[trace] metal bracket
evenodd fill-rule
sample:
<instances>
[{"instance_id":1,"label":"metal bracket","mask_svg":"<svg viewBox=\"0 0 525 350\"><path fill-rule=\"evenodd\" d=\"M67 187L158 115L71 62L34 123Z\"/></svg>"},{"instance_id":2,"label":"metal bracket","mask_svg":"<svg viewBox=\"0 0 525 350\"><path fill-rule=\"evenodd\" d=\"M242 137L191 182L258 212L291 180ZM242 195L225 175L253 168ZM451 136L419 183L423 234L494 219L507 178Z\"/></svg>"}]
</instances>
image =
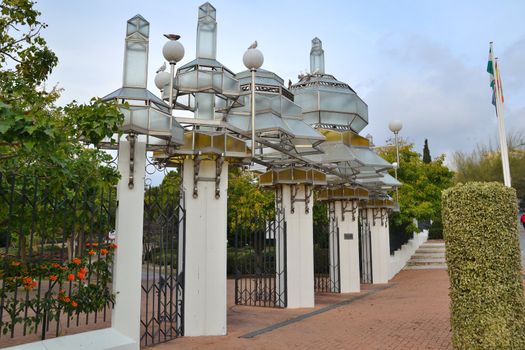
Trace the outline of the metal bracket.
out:
<instances>
[{"instance_id":1,"label":"metal bracket","mask_svg":"<svg viewBox=\"0 0 525 350\"><path fill-rule=\"evenodd\" d=\"M310 201L313 191L311 187L307 185L303 185L305 186L305 195L304 199L296 199L298 190L297 185L292 185L290 186L291 208L291 213L294 214L295 212L294 203L297 202L304 202L305 204L305 212L307 215L310 211L309 206Z\"/></svg>"},{"instance_id":2,"label":"metal bracket","mask_svg":"<svg viewBox=\"0 0 525 350\"><path fill-rule=\"evenodd\" d=\"M345 213L352 213L352 221L355 222L356 218L357 208L358 210L358 205L356 201L352 200L345 200L341 201L341 211L342 221L346 220L345 219ZM348 210L348 205L350 202L350 207Z\"/></svg>"},{"instance_id":3,"label":"metal bracket","mask_svg":"<svg viewBox=\"0 0 525 350\"><path fill-rule=\"evenodd\" d=\"M134 164L135 144L136 137L134 133L130 133L127 137L128 140L130 145L130 151L129 149L130 154L129 173L128 184L128 188L133 190L134 186Z\"/></svg>"},{"instance_id":4,"label":"metal bracket","mask_svg":"<svg viewBox=\"0 0 525 350\"><path fill-rule=\"evenodd\" d=\"M223 155L222 154L216 158L216 169L215 188L215 198L218 199L220 198L220 179L222 171L222 168L224 161Z\"/></svg>"},{"instance_id":5,"label":"metal bracket","mask_svg":"<svg viewBox=\"0 0 525 350\"><path fill-rule=\"evenodd\" d=\"M193 180L194 184L193 191L193 198L197 198L198 196L198 187L199 175L200 167L201 157L202 156L198 155L194 158L194 162L193 166L194 170L193 175Z\"/></svg>"},{"instance_id":6,"label":"metal bracket","mask_svg":"<svg viewBox=\"0 0 525 350\"><path fill-rule=\"evenodd\" d=\"M373 226L377 225L376 224L376 219L380 219L381 221L381 226L385 226L386 228L386 219L388 219L388 213L386 209L382 208L372 208Z\"/></svg>"}]
</instances>

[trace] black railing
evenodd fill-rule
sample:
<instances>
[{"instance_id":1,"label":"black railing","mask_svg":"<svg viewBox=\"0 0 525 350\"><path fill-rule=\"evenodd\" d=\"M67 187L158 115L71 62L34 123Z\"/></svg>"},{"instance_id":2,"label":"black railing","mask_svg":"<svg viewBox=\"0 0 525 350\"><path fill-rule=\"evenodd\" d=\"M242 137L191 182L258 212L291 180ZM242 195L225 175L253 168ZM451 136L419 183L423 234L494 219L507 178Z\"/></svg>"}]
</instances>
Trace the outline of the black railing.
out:
<instances>
[{"instance_id":1,"label":"black railing","mask_svg":"<svg viewBox=\"0 0 525 350\"><path fill-rule=\"evenodd\" d=\"M141 345L149 346L171 340L183 334L184 255L185 213L184 205L177 188L165 186L147 188L145 192L144 209L142 279L141 336Z\"/></svg>"},{"instance_id":2,"label":"black railing","mask_svg":"<svg viewBox=\"0 0 525 350\"><path fill-rule=\"evenodd\" d=\"M74 188L60 188L47 186L46 178L19 176L15 174L0 173L0 326L4 344L14 344L57 336L67 333L73 333L82 329L94 329L96 324L109 325L113 296L111 292L112 255L115 248L109 237L114 227L116 204L115 187L88 184Z\"/></svg>"},{"instance_id":3,"label":"black railing","mask_svg":"<svg viewBox=\"0 0 525 350\"><path fill-rule=\"evenodd\" d=\"M253 215L246 217L234 216L234 220L229 223L229 245L228 251L229 257L228 261L230 265L228 270L232 272L235 279L235 304L242 305L272 307L286 307L287 303L286 278L286 224L283 216L262 216Z\"/></svg>"}]
</instances>

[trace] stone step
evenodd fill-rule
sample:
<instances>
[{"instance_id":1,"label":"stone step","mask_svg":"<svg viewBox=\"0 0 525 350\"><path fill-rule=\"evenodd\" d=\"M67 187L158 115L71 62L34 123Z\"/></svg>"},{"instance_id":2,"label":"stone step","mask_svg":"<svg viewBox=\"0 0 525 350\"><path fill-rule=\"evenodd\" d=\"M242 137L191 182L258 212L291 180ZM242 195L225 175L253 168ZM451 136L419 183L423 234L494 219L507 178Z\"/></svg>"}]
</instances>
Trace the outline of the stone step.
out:
<instances>
[{"instance_id":1,"label":"stone step","mask_svg":"<svg viewBox=\"0 0 525 350\"><path fill-rule=\"evenodd\" d=\"M427 246L440 247L445 247L445 243L443 242L426 242L422 244L421 247Z\"/></svg>"},{"instance_id":2,"label":"stone step","mask_svg":"<svg viewBox=\"0 0 525 350\"><path fill-rule=\"evenodd\" d=\"M446 251L445 248L440 248L424 247L420 247L415 251L418 252L418 251L425 252L437 252L444 253Z\"/></svg>"},{"instance_id":3,"label":"stone step","mask_svg":"<svg viewBox=\"0 0 525 350\"><path fill-rule=\"evenodd\" d=\"M433 253L425 254L419 254L415 253L411 258L411 260L430 259L441 259L445 260L445 255L443 254L437 254Z\"/></svg>"},{"instance_id":4,"label":"stone step","mask_svg":"<svg viewBox=\"0 0 525 350\"><path fill-rule=\"evenodd\" d=\"M412 260L408 261L407 265L419 265L438 264L446 264L446 263L445 259L441 259L437 258L439 259L424 259Z\"/></svg>"}]
</instances>

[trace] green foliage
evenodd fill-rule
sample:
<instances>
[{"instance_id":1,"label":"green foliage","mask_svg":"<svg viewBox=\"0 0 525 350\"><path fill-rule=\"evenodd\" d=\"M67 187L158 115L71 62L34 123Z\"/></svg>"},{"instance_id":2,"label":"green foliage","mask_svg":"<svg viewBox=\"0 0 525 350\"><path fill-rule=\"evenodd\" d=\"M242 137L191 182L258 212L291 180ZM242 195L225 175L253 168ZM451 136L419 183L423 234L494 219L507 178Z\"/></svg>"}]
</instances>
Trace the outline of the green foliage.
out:
<instances>
[{"instance_id":1,"label":"green foliage","mask_svg":"<svg viewBox=\"0 0 525 350\"><path fill-rule=\"evenodd\" d=\"M229 230L235 230L237 225L243 225L242 231L250 228L255 229L256 222L247 222L241 218L258 218L265 217L269 218L273 217L274 211L274 190L264 190L258 187L256 175L250 172L242 170L241 168L231 168L229 171L228 194L228 216Z\"/></svg>"},{"instance_id":2,"label":"green foliage","mask_svg":"<svg viewBox=\"0 0 525 350\"><path fill-rule=\"evenodd\" d=\"M415 146L401 139L399 148L400 156L400 166L398 170L398 178L402 185L399 189L399 195L400 213L396 213L391 216L391 227L405 227L409 235L418 230L413 223L413 219L422 220L434 220L440 216L441 212L441 192L452 184L453 173L444 164L445 157L443 154L427 164L423 162L420 155L412 149ZM377 149L380 156L390 162L395 162L396 158L396 151L394 146L391 142L386 146ZM390 175L394 175L393 169Z\"/></svg>"},{"instance_id":3,"label":"green foliage","mask_svg":"<svg viewBox=\"0 0 525 350\"><path fill-rule=\"evenodd\" d=\"M428 232L428 238L431 239L443 239L443 228L441 218L434 220L431 225Z\"/></svg>"},{"instance_id":4,"label":"green foliage","mask_svg":"<svg viewBox=\"0 0 525 350\"><path fill-rule=\"evenodd\" d=\"M521 273L521 261L518 230L516 221L517 213L515 190L507 188L498 183L475 183L459 184L443 193L443 214L444 234L446 245L446 257L450 282L451 320L454 348L459 349L525 349L525 303Z\"/></svg>"},{"instance_id":5,"label":"green foliage","mask_svg":"<svg viewBox=\"0 0 525 350\"><path fill-rule=\"evenodd\" d=\"M97 181L114 183L117 175L114 170L101 164L108 156L93 147L87 148L86 145L94 145L117 132L123 118L116 105L106 103L95 97L87 104L78 104L74 101L64 107L55 106L61 90L54 88L48 91L44 84L48 76L58 63L57 57L47 46L45 39L41 35L41 30L47 26L39 20L40 13L33 8L34 2L27 0L6 0L0 3L0 172L46 177L60 188L77 188L89 177Z\"/></svg>"},{"instance_id":6,"label":"green foliage","mask_svg":"<svg viewBox=\"0 0 525 350\"><path fill-rule=\"evenodd\" d=\"M423 163L427 164L431 162L432 161L431 158L429 149L428 145L428 141L426 138L424 142L423 155Z\"/></svg>"},{"instance_id":7,"label":"green foliage","mask_svg":"<svg viewBox=\"0 0 525 350\"><path fill-rule=\"evenodd\" d=\"M464 183L470 181L498 181L503 182L503 175L501 157L498 146L497 148L490 143L486 145L478 145L476 149L469 153L461 152L456 152L453 157L453 162L456 169L456 174L455 181ZM509 160L512 184L512 187L516 189L518 197L525 203L525 135L521 132L516 132L507 138L509 153Z\"/></svg>"}]
</instances>

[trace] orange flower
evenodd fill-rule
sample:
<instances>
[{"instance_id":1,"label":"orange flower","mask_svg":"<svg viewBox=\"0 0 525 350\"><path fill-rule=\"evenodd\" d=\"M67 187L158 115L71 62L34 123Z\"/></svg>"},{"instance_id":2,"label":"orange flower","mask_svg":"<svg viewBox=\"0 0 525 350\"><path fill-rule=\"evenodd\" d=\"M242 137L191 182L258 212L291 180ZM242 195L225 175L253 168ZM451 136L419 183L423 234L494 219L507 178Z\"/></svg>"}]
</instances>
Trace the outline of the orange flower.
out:
<instances>
[{"instance_id":1,"label":"orange flower","mask_svg":"<svg viewBox=\"0 0 525 350\"><path fill-rule=\"evenodd\" d=\"M85 267L83 267L79 269L80 272L84 274L86 274L88 271L89 270Z\"/></svg>"},{"instance_id":2,"label":"orange flower","mask_svg":"<svg viewBox=\"0 0 525 350\"><path fill-rule=\"evenodd\" d=\"M98 247L99 244L95 242L95 243L90 244L94 247Z\"/></svg>"},{"instance_id":3,"label":"orange flower","mask_svg":"<svg viewBox=\"0 0 525 350\"><path fill-rule=\"evenodd\" d=\"M86 243L86 246L89 247L91 246L91 243Z\"/></svg>"},{"instance_id":4,"label":"orange flower","mask_svg":"<svg viewBox=\"0 0 525 350\"><path fill-rule=\"evenodd\" d=\"M50 281L56 281L58 279L57 275L51 275L49 278Z\"/></svg>"},{"instance_id":5,"label":"orange flower","mask_svg":"<svg viewBox=\"0 0 525 350\"><path fill-rule=\"evenodd\" d=\"M73 281L75 278L75 276L74 275L70 273L71 274L68 274L67 278L69 281Z\"/></svg>"},{"instance_id":6,"label":"orange flower","mask_svg":"<svg viewBox=\"0 0 525 350\"><path fill-rule=\"evenodd\" d=\"M14 266L20 266L21 262L17 261L12 261L11 265Z\"/></svg>"},{"instance_id":7,"label":"orange flower","mask_svg":"<svg viewBox=\"0 0 525 350\"><path fill-rule=\"evenodd\" d=\"M112 243L108 246L112 249L116 249L118 247L117 244Z\"/></svg>"},{"instance_id":8,"label":"orange flower","mask_svg":"<svg viewBox=\"0 0 525 350\"><path fill-rule=\"evenodd\" d=\"M32 281L33 281L31 277L24 277L22 280L23 284L24 284L28 285L32 283Z\"/></svg>"},{"instance_id":9,"label":"orange flower","mask_svg":"<svg viewBox=\"0 0 525 350\"><path fill-rule=\"evenodd\" d=\"M103 248L100 250L101 255L106 255L108 252L108 250Z\"/></svg>"},{"instance_id":10,"label":"orange flower","mask_svg":"<svg viewBox=\"0 0 525 350\"><path fill-rule=\"evenodd\" d=\"M68 303L71 301L69 297L65 297L64 300L67 304Z\"/></svg>"},{"instance_id":11,"label":"orange flower","mask_svg":"<svg viewBox=\"0 0 525 350\"><path fill-rule=\"evenodd\" d=\"M75 308L78 306L77 302L73 301L71 301L71 305L74 309Z\"/></svg>"},{"instance_id":12,"label":"orange flower","mask_svg":"<svg viewBox=\"0 0 525 350\"><path fill-rule=\"evenodd\" d=\"M77 258L73 258L75 259L72 259L72 262L76 265L80 265L81 263L81 259Z\"/></svg>"},{"instance_id":13,"label":"orange flower","mask_svg":"<svg viewBox=\"0 0 525 350\"><path fill-rule=\"evenodd\" d=\"M97 253L93 250L91 250L87 253L90 255L91 255L91 256L96 254Z\"/></svg>"},{"instance_id":14,"label":"orange flower","mask_svg":"<svg viewBox=\"0 0 525 350\"><path fill-rule=\"evenodd\" d=\"M58 268L61 266L57 263L52 263L51 267L52 266L54 268Z\"/></svg>"},{"instance_id":15,"label":"orange flower","mask_svg":"<svg viewBox=\"0 0 525 350\"><path fill-rule=\"evenodd\" d=\"M83 280L85 277L85 273L83 273L79 271L78 273L77 271L77 276L79 280Z\"/></svg>"}]
</instances>

